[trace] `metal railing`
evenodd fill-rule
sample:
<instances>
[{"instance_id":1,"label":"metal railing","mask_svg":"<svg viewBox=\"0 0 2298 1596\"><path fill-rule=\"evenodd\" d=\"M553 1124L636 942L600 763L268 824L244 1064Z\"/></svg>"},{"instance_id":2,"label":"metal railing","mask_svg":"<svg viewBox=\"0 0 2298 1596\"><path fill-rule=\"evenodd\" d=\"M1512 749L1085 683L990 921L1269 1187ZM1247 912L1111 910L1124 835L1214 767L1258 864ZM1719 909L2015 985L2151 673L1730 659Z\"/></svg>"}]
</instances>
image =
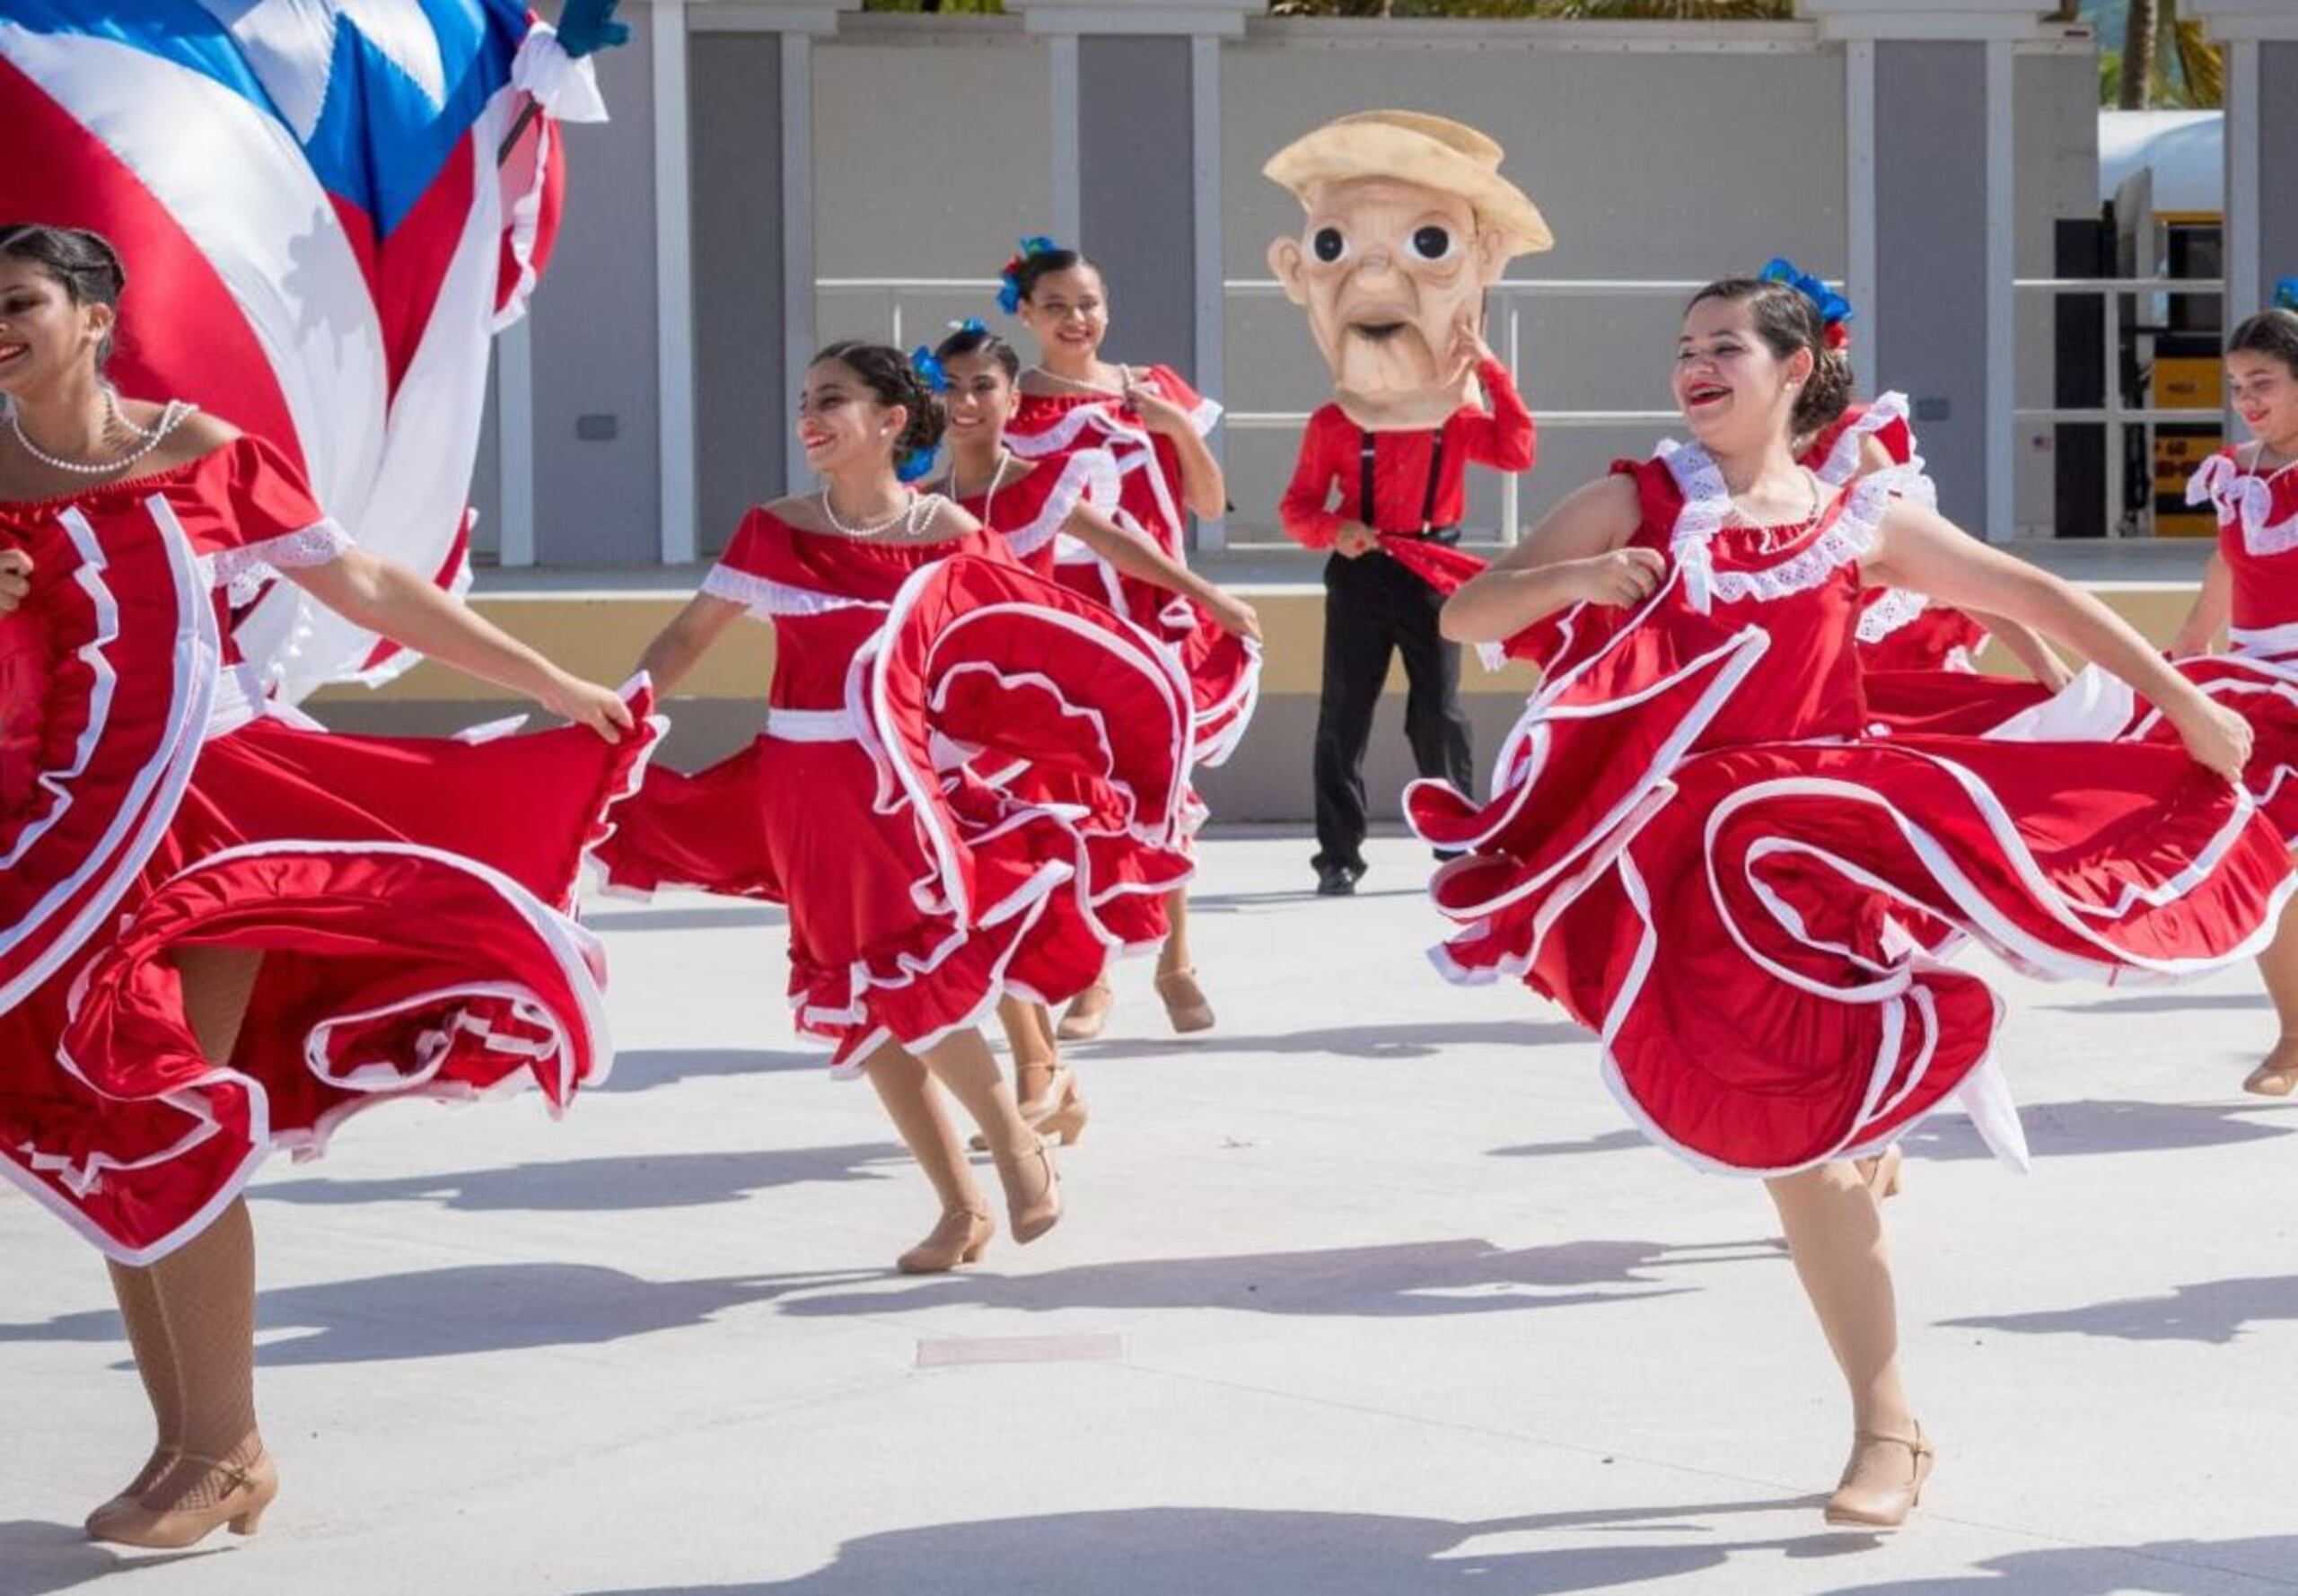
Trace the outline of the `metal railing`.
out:
<instances>
[{"instance_id":1,"label":"metal railing","mask_svg":"<svg viewBox=\"0 0 2298 1596\"><path fill-rule=\"evenodd\" d=\"M2019 407L1998 423L2098 424L2109 428L2106 466L2111 535L2119 536L2127 480L2124 434L2127 428L2162 423L2223 423L2223 410L2131 405L2122 395L2122 304L2135 294L2223 293L2222 278L2110 277L2107 278L2019 278L2013 284L2020 293L2092 293L2102 298L2101 335L2107 373L2105 404L2096 407ZM1706 284L1704 279L1510 279L1493 285L1489 292L1502 311L1502 345L1496 351L1514 379L1521 380L1521 348L1524 301L1536 297L1685 298ZM890 295L890 341L897 347L906 346L904 294L964 294L991 300L1000 285L996 278L819 278L816 291L825 296ZM1538 417L1542 428L1670 428L1680 424L1677 409L1543 408ZM1224 422L1237 431L1288 430L1305 425L1310 410L1228 411ZM1514 542L1521 522L1521 474L1506 473L1502 481L1502 540ZM1224 299L1281 297L1284 286L1274 278L1235 278L1224 281Z\"/></svg>"},{"instance_id":2,"label":"metal railing","mask_svg":"<svg viewBox=\"0 0 2298 1596\"><path fill-rule=\"evenodd\" d=\"M2109 537L2122 537L2127 485L2126 436L2127 428L2162 423L2224 425L2223 408L2172 408L2127 404L2123 395L2122 315L2125 299L2140 294L2223 294L2223 278L2105 277L2101 278L2018 278L2013 289L2057 295L2068 293L2097 294L2101 304L2101 347L2105 355L2105 403L2097 407L2017 407L2012 418L2014 423L2102 424L2108 430L2105 466Z\"/></svg>"},{"instance_id":3,"label":"metal railing","mask_svg":"<svg viewBox=\"0 0 2298 1596\"><path fill-rule=\"evenodd\" d=\"M1704 285L1704 279L1517 279L1494 284L1488 293L1502 307L1503 340L1496 351L1514 380L1521 381L1521 349L1523 302L1530 297L1685 297ZM976 293L987 302L1000 286L996 278L831 278L818 279L817 292L825 295L890 294L890 340L897 348L906 346L906 320L901 294ZM1538 419L1542 428L1667 427L1681 420L1676 409L1579 409L1542 408ZM1224 425L1238 431L1292 430L1305 426L1310 410L1231 411L1224 417ZM1521 473L1505 473L1502 479L1502 540L1514 542L1521 523ZM1225 298L1281 297L1284 286L1273 278L1239 278L1224 282Z\"/></svg>"}]
</instances>

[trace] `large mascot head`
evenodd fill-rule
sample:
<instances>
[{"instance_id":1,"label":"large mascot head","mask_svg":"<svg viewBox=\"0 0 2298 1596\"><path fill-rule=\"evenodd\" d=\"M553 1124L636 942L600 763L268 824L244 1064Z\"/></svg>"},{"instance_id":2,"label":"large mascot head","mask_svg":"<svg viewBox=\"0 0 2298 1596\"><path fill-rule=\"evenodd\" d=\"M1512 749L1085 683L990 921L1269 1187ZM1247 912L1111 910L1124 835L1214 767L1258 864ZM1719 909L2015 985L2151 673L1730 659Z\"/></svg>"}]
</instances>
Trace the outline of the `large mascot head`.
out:
<instances>
[{"instance_id":1,"label":"large mascot head","mask_svg":"<svg viewBox=\"0 0 2298 1596\"><path fill-rule=\"evenodd\" d=\"M1307 215L1302 232L1271 243L1268 262L1292 302L1302 307L1334 376L1337 400L1354 421L1369 430L1419 430L1437 426L1462 402L1469 373L1450 356L1460 327L1480 319L1484 292L1516 255L1548 250L1554 241L1532 201L1498 172L1503 147L1478 131L1441 116L1382 110L1344 117L1310 133L1276 153L1262 171L1301 199Z\"/></svg>"}]
</instances>

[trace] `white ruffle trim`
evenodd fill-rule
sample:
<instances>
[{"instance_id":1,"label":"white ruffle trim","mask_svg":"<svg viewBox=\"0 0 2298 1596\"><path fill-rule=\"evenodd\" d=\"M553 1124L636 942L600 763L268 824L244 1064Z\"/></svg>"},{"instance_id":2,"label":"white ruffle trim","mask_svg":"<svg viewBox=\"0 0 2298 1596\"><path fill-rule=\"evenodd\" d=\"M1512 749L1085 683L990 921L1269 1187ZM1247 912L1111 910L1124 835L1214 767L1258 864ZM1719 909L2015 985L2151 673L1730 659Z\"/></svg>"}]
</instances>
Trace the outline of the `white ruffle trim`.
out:
<instances>
[{"instance_id":1,"label":"white ruffle trim","mask_svg":"<svg viewBox=\"0 0 2298 1596\"><path fill-rule=\"evenodd\" d=\"M1917 618L1930 604L1927 596L1909 589L1888 588L1863 609L1856 626L1856 639L1862 644L1878 645Z\"/></svg>"},{"instance_id":2,"label":"white ruffle trim","mask_svg":"<svg viewBox=\"0 0 2298 1596\"><path fill-rule=\"evenodd\" d=\"M712 596L743 605L754 617L769 621L778 617L819 615L848 609L889 609L890 604L783 583L720 563L705 576L700 591Z\"/></svg>"},{"instance_id":3,"label":"white ruffle trim","mask_svg":"<svg viewBox=\"0 0 2298 1596\"><path fill-rule=\"evenodd\" d=\"M1056 539L1081 501L1105 511L1115 505L1121 491L1120 475L1112 458L1104 451L1085 448L1069 456L1063 465L1061 475L1037 518L1027 526L1004 534L1010 548L1018 557L1030 558Z\"/></svg>"},{"instance_id":4,"label":"white ruffle trim","mask_svg":"<svg viewBox=\"0 0 2298 1596\"><path fill-rule=\"evenodd\" d=\"M252 544L223 550L201 558L210 587L226 587L228 602L236 609L256 601L264 584L280 571L325 565L341 557L355 542L349 533L332 519L324 519L308 527Z\"/></svg>"},{"instance_id":5,"label":"white ruffle trim","mask_svg":"<svg viewBox=\"0 0 2298 1596\"><path fill-rule=\"evenodd\" d=\"M1706 613L1714 601L1773 601L1820 586L1841 568L1855 564L1874 549L1878 524L1898 490L1889 474L1872 475L1846 490L1845 502L1825 531L1792 557L1775 565L1748 569L1716 570L1710 546L1732 513L1731 493L1713 459L1701 445L1664 439L1654 455L1668 466L1685 498L1671 538L1670 554L1684 573L1687 601L1697 611Z\"/></svg>"},{"instance_id":6,"label":"white ruffle trim","mask_svg":"<svg viewBox=\"0 0 2298 1596\"><path fill-rule=\"evenodd\" d=\"M2222 528L2239 527L2245 551L2257 557L2275 557L2298 548L2298 508L2279 522L2271 520L2274 507L2274 477L2246 473L2231 452L2219 452L2206 460L2189 479L2185 498L2190 506L2209 503L2215 508Z\"/></svg>"}]
</instances>

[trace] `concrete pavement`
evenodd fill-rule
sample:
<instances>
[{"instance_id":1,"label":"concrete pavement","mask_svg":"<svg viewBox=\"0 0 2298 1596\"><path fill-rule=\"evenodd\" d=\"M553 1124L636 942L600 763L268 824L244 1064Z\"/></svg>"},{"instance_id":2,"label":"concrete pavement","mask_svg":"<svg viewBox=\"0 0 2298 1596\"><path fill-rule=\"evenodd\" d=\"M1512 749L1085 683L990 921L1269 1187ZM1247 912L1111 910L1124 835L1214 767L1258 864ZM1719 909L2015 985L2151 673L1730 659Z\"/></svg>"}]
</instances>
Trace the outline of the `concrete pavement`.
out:
<instances>
[{"instance_id":1,"label":"concrete pavement","mask_svg":"<svg viewBox=\"0 0 2298 1596\"><path fill-rule=\"evenodd\" d=\"M1448 989L1417 955L1437 925L1419 896L1425 853L1390 838L1355 901L1309 898L1305 841L1250 835L1211 844L1196 926L1220 1028L1188 1043L1167 1036L1144 968L1127 967L1110 1039L1077 1051L1095 1119L1064 1166L1069 1216L1027 1250L998 1240L980 1269L921 1281L890 1272L934 1211L865 1085L832 1083L787 1029L776 916L688 896L597 909L615 963L616 1076L554 1125L534 1098L467 1109L405 1106L352 1125L322 1163L272 1166L254 1191L263 1268L261 1399L285 1487L259 1539L147 1557L86 1545L76 1521L141 1460L150 1434L97 1258L22 1197L0 1195L0 1592L858 1596L902 1592L1439 1596L1479 1592L2243 1593L2298 1591L2298 1510L2287 1460L2298 1406L2298 1253L2292 1215L2298 1109L2238 1093L2273 1019L2247 969L2181 989L2107 992L1998 977L2013 1001L2005 1053L2039 1161L2029 1178L1996 1167L1959 1118L1924 1128L1891 1213L1912 1381L1941 1464L1916 1526L1890 1540L1823 1532L1816 1511L1847 1445L1847 1417L1759 1187L1698 1175L1641 1144L1596 1080L1593 1044L1519 988Z\"/></svg>"}]
</instances>

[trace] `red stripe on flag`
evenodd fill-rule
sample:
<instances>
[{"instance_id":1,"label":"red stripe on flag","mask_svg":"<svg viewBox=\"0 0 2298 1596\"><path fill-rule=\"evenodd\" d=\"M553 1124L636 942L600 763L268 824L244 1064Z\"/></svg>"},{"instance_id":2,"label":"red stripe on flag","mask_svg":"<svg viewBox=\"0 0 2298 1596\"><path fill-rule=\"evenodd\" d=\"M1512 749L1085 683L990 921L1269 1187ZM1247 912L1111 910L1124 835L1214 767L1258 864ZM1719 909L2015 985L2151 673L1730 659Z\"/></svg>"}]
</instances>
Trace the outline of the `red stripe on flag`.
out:
<instances>
[{"instance_id":1,"label":"red stripe on flag","mask_svg":"<svg viewBox=\"0 0 2298 1596\"><path fill-rule=\"evenodd\" d=\"M303 463L297 430L263 348L226 287L198 247L124 162L13 63L0 58L0 124L11 151L38 156L0 161L0 220L81 227L102 232L117 247L127 269L119 339L110 373L123 391L137 398L187 399L276 444L302 469Z\"/></svg>"}]
</instances>

